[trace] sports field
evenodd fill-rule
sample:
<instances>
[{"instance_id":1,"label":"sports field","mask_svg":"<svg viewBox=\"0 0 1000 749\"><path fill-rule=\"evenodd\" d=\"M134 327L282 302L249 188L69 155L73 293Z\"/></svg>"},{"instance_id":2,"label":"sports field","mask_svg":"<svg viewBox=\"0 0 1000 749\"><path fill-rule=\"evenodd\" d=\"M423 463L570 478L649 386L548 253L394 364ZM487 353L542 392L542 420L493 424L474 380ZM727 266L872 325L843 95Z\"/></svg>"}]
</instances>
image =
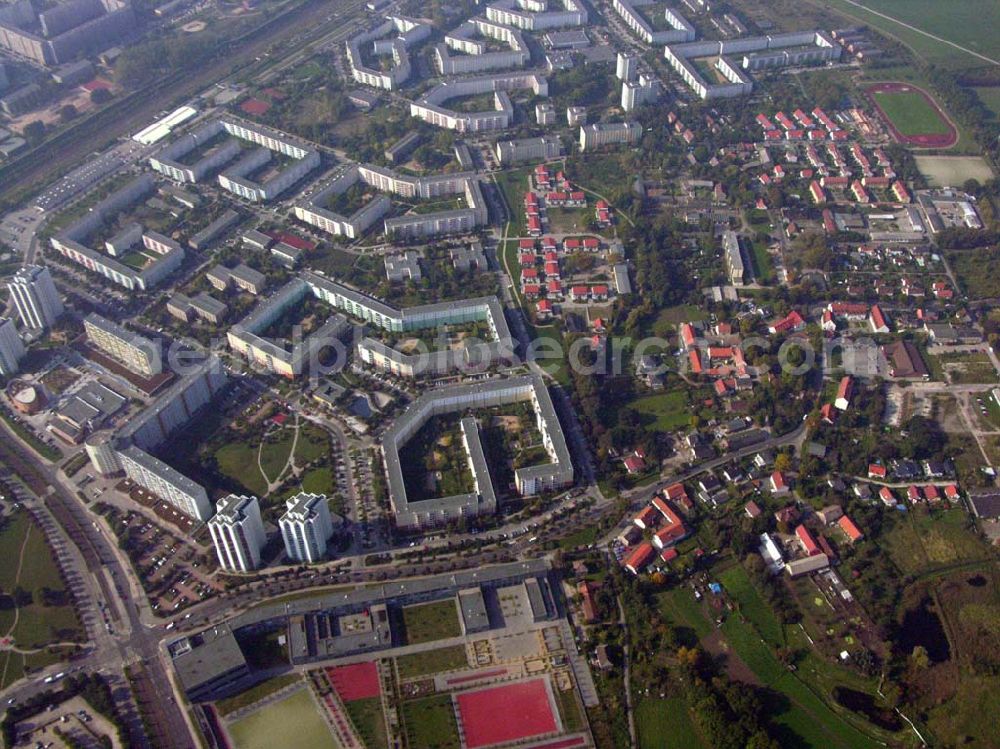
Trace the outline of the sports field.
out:
<instances>
[{"instance_id":1,"label":"sports field","mask_svg":"<svg viewBox=\"0 0 1000 749\"><path fill-rule=\"evenodd\" d=\"M378 668L374 661L327 668L326 672L329 680L343 702L347 702L379 696L381 692Z\"/></svg>"},{"instance_id":2,"label":"sports field","mask_svg":"<svg viewBox=\"0 0 1000 749\"><path fill-rule=\"evenodd\" d=\"M960 187L968 178L976 179L982 183L992 179L994 175L992 170L985 160L979 156L947 156L915 155L914 159L918 169L927 179L929 184L936 187L953 186Z\"/></svg>"},{"instance_id":3,"label":"sports field","mask_svg":"<svg viewBox=\"0 0 1000 749\"><path fill-rule=\"evenodd\" d=\"M228 731L234 742L236 749L271 749L282 746L288 746L290 729L294 732L295 746L317 749L339 749L338 745L322 717L308 689L300 689L290 696L266 706L229 726Z\"/></svg>"},{"instance_id":4,"label":"sports field","mask_svg":"<svg viewBox=\"0 0 1000 749\"><path fill-rule=\"evenodd\" d=\"M470 749L523 740L528 738L556 732L559 728L546 681L542 678L529 681L486 688L460 694L456 698L466 746ZM497 720L497 716L517 716L517 720Z\"/></svg>"},{"instance_id":5,"label":"sports field","mask_svg":"<svg viewBox=\"0 0 1000 749\"><path fill-rule=\"evenodd\" d=\"M954 145L957 140L957 131L946 119L936 104L926 92L910 84L889 82L875 84L868 88L867 92L896 140L906 145L931 148L946 148Z\"/></svg>"}]
</instances>

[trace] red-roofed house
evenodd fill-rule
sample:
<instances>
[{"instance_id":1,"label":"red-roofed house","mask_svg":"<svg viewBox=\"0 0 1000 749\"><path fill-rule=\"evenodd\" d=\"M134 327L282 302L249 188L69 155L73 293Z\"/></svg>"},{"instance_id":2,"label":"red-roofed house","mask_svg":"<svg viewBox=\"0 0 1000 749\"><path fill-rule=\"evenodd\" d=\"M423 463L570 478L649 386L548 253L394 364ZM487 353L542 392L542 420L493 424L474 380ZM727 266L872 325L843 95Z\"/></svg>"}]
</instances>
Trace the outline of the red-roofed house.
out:
<instances>
[{"instance_id":1,"label":"red-roofed house","mask_svg":"<svg viewBox=\"0 0 1000 749\"><path fill-rule=\"evenodd\" d=\"M837 395L834 404L838 410L844 411L848 410L853 393L854 384L853 380L850 376L846 376L841 379L838 389Z\"/></svg>"},{"instance_id":2,"label":"red-roofed house","mask_svg":"<svg viewBox=\"0 0 1000 749\"><path fill-rule=\"evenodd\" d=\"M558 262L546 262L544 266L544 271L547 278L559 279L560 275L560 271Z\"/></svg>"},{"instance_id":3,"label":"red-roofed house","mask_svg":"<svg viewBox=\"0 0 1000 749\"><path fill-rule=\"evenodd\" d=\"M632 521L638 527L643 530L653 528L659 519L660 515L657 509L652 505L646 505Z\"/></svg>"},{"instance_id":4,"label":"red-roofed house","mask_svg":"<svg viewBox=\"0 0 1000 749\"><path fill-rule=\"evenodd\" d=\"M695 374L701 374L703 371L703 367L701 359L701 355L699 351L695 349L689 350L689 362L691 367L691 371Z\"/></svg>"},{"instance_id":5,"label":"red-roofed house","mask_svg":"<svg viewBox=\"0 0 1000 749\"><path fill-rule=\"evenodd\" d=\"M670 562L675 559L680 555L675 547L670 547L665 549L661 552L660 557L663 562Z\"/></svg>"},{"instance_id":6,"label":"red-roofed house","mask_svg":"<svg viewBox=\"0 0 1000 749\"><path fill-rule=\"evenodd\" d=\"M655 556L656 552L652 545L648 542L644 542L635 547L626 559L624 564L625 568L633 574L637 575L646 568Z\"/></svg>"},{"instance_id":7,"label":"red-roofed house","mask_svg":"<svg viewBox=\"0 0 1000 749\"><path fill-rule=\"evenodd\" d=\"M541 288L539 284L535 283L528 283L530 284L525 284L522 291L527 298L532 299L536 299L540 297L541 293Z\"/></svg>"},{"instance_id":8,"label":"red-roofed house","mask_svg":"<svg viewBox=\"0 0 1000 749\"><path fill-rule=\"evenodd\" d=\"M795 530L795 534L807 555L812 556L819 554L821 552L815 540L809 530L803 525L798 525Z\"/></svg>"},{"instance_id":9,"label":"red-roofed house","mask_svg":"<svg viewBox=\"0 0 1000 749\"><path fill-rule=\"evenodd\" d=\"M960 495L959 491L956 485L950 484L945 487L944 492L945 497L950 501L956 501L959 499Z\"/></svg>"},{"instance_id":10,"label":"red-roofed house","mask_svg":"<svg viewBox=\"0 0 1000 749\"><path fill-rule=\"evenodd\" d=\"M528 233L533 236L537 236L541 234L542 228L541 222L539 218L535 216L530 216L527 223Z\"/></svg>"},{"instance_id":11,"label":"red-roofed house","mask_svg":"<svg viewBox=\"0 0 1000 749\"><path fill-rule=\"evenodd\" d=\"M910 502L915 504L921 501L923 497L919 487L914 485L910 485L907 489L907 497Z\"/></svg>"},{"instance_id":12,"label":"red-roofed house","mask_svg":"<svg viewBox=\"0 0 1000 749\"><path fill-rule=\"evenodd\" d=\"M793 310L783 318L771 324L768 329L771 334L790 332L794 332L800 330L805 327L805 321L797 311Z\"/></svg>"},{"instance_id":13,"label":"red-roofed house","mask_svg":"<svg viewBox=\"0 0 1000 749\"><path fill-rule=\"evenodd\" d=\"M522 268L528 268L534 266L536 260L536 256L532 253L521 253L519 257L519 263Z\"/></svg>"},{"instance_id":14,"label":"red-roofed house","mask_svg":"<svg viewBox=\"0 0 1000 749\"><path fill-rule=\"evenodd\" d=\"M583 301L588 298L590 291L589 287L581 285L570 287L570 297L575 301Z\"/></svg>"},{"instance_id":15,"label":"red-roofed house","mask_svg":"<svg viewBox=\"0 0 1000 749\"><path fill-rule=\"evenodd\" d=\"M539 317L549 317L553 312L553 307L552 302L547 299L541 299L536 306L537 313Z\"/></svg>"},{"instance_id":16,"label":"red-roofed house","mask_svg":"<svg viewBox=\"0 0 1000 749\"><path fill-rule=\"evenodd\" d=\"M890 329L884 316L879 306L877 304L872 306L869 316L869 323L874 333L889 333Z\"/></svg>"},{"instance_id":17,"label":"red-roofed house","mask_svg":"<svg viewBox=\"0 0 1000 749\"><path fill-rule=\"evenodd\" d=\"M609 293L609 286L600 284L591 287L590 292L593 299L598 300L603 300L607 298Z\"/></svg>"},{"instance_id":18,"label":"red-roofed house","mask_svg":"<svg viewBox=\"0 0 1000 749\"><path fill-rule=\"evenodd\" d=\"M897 503L896 499L891 489L883 486L879 491L879 495L884 504L891 507L896 505Z\"/></svg>"},{"instance_id":19,"label":"red-roofed house","mask_svg":"<svg viewBox=\"0 0 1000 749\"><path fill-rule=\"evenodd\" d=\"M844 515L837 521L838 525L845 534L851 543L853 543L863 538L863 534L857 527L853 521L846 515Z\"/></svg>"},{"instance_id":20,"label":"red-roofed house","mask_svg":"<svg viewBox=\"0 0 1000 749\"><path fill-rule=\"evenodd\" d=\"M630 454L624 458L623 462L626 469L629 474L634 474L641 473L645 468L645 462L641 457L635 454Z\"/></svg>"},{"instance_id":21,"label":"red-roofed house","mask_svg":"<svg viewBox=\"0 0 1000 749\"><path fill-rule=\"evenodd\" d=\"M696 338L693 326L689 323L683 323L680 327L680 333L683 344L686 348L690 348L694 346L696 341Z\"/></svg>"},{"instance_id":22,"label":"red-roofed house","mask_svg":"<svg viewBox=\"0 0 1000 749\"><path fill-rule=\"evenodd\" d=\"M673 545L689 535L689 531L680 517L661 497L655 497L652 505L664 516L665 524L653 537L653 545L660 550Z\"/></svg>"},{"instance_id":23,"label":"red-roofed house","mask_svg":"<svg viewBox=\"0 0 1000 749\"><path fill-rule=\"evenodd\" d=\"M790 490L783 475L779 470L772 473L769 479L770 490L774 494L785 494Z\"/></svg>"},{"instance_id":24,"label":"red-roofed house","mask_svg":"<svg viewBox=\"0 0 1000 749\"><path fill-rule=\"evenodd\" d=\"M761 510L755 501L751 500L745 505L745 511L746 515L752 519L758 518L761 514Z\"/></svg>"},{"instance_id":25,"label":"red-roofed house","mask_svg":"<svg viewBox=\"0 0 1000 749\"><path fill-rule=\"evenodd\" d=\"M935 502L940 501L941 498L937 486L930 484L923 487L924 498L928 501Z\"/></svg>"},{"instance_id":26,"label":"red-roofed house","mask_svg":"<svg viewBox=\"0 0 1000 749\"><path fill-rule=\"evenodd\" d=\"M521 278L522 286L528 283L537 283L538 279L538 271L534 268L524 268L521 272Z\"/></svg>"},{"instance_id":27,"label":"red-roofed house","mask_svg":"<svg viewBox=\"0 0 1000 749\"><path fill-rule=\"evenodd\" d=\"M560 281L556 280L548 280L546 284L546 291L549 296L557 296L562 297L563 289Z\"/></svg>"},{"instance_id":28,"label":"red-roofed house","mask_svg":"<svg viewBox=\"0 0 1000 749\"><path fill-rule=\"evenodd\" d=\"M886 467L879 464L869 464L867 472L868 478L883 479L887 477L887 471Z\"/></svg>"}]
</instances>

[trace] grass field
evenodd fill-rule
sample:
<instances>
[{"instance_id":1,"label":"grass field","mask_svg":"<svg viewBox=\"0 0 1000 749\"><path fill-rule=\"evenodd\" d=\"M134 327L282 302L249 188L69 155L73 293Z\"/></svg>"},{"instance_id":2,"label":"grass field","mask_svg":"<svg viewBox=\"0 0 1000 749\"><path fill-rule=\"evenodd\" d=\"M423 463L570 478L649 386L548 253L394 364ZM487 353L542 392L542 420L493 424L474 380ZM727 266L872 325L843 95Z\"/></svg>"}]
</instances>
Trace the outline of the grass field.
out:
<instances>
[{"instance_id":1,"label":"grass field","mask_svg":"<svg viewBox=\"0 0 1000 749\"><path fill-rule=\"evenodd\" d=\"M922 31L995 59L1000 59L1000 41L994 31L1000 24L1000 6L993 0L950 0L943 2L936 0L858 0L863 9L845 0L814 0L815 4L821 4L842 12L898 39L929 61L951 67L982 66L983 60L921 33ZM884 18L869 11L875 11L891 18ZM908 29L901 22L913 27Z\"/></svg>"},{"instance_id":2,"label":"grass field","mask_svg":"<svg viewBox=\"0 0 1000 749\"><path fill-rule=\"evenodd\" d=\"M1000 297L1000 249L990 248L982 248L974 250L956 251L948 254L948 261L962 288L971 299L988 299Z\"/></svg>"},{"instance_id":3,"label":"grass field","mask_svg":"<svg viewBox=\"0 0 1000 749\"><path fill-rule=\"evenodd\" d=\"M959 187L968 179L975 179L982 183L994 178L993 171L984 159L979 156L943 156L915 155L914 158L918 169L928 181L931 186L955 186Z\"/></svg>"},{"instance_id":4,"label":"grass field","mask_svg":"<svg viewBox=\"0 0 1000 749\"><path fill-rule=\"evenodd\" d=\"M873 97L898 130L905 136L932 135L945 135L951 132L948 125L922 95L913 91L874 92Z\"/></svg>"},{"instance_id":5,"label":"grass field","mask_svg":"<svg viewBox=\"0 0 1000 749\"><path fill-rule=\"evenodd\" d=\"M703 310L692 305L678 305L678 306L661 309L651 326L651 334L661 337L677 336L677 326L681 323L702 321L707 319L707 313Z\"/></svg>"},{"instance_id":6,"label":"grass field","mask_svg":"<svg viewBox=\"0 0 1000 749\"><path fill-rule=\"evenodd\" d=\"M751 257L753 265L754 280L763 285L768 285L774 282L775 277L775 273L772 260L765 244L758 242L754 242L752 248L752 253Z\"/></svg>"},{"instance_id":7,"label":"grass field","mask_svg":"<svg viewBox=\"0 0 1000 749\"><path fill-rule=\"evenodd\" d=\"M10 605L0 612L0 635L12 634L18 647L29 649L41 648L50 643L64 641L75 641L82 636L80 624L43 533L26 512L20 511L5 520L0 533L0 558L5 561L0 567L0 594ZM31 602L16 607L10 596L19 587L31 595ZM47 589L62 597L66 603L45 606L42 589ZM10 667L18 667L12 657ZM2 678L10 679L9 673ZM16 677L23 675L18 670Z\"/></svg>"},{"instance_id":8,"label":"grass field","mask_svg":"<svg viewBox=\"0 0 1000 749\"><path fill-rule=\"evenodd\" d=\"M407 745L410 749L460 749L461 743L459 739L456 719L450 695L444 694L403 703L402 715L408 740Z\"/></svg>"},{"instance_id":9,"label":"grass field","mask_svg":"<svg viewBox=\"0 0 1000 749\"><path fill-rule=\"evenodd\" d=\"M416 644L459 636L461 632L456 605L452 599L403 608L403 620L407 644Z\"/></svg>"},{"instance_id":10,"label":"grass field","mask_svg":"<svg viewBox=\"0 0 1000 749\"><path fill-rule=\"evenodd\" d=\"M332 469L328 467L323 467L311 470L303 474L301 482L301 490L309 493L324 494L329 495L335 491L336 487Z\"/></svg>"},{"instance_id":11,"label":"grass field","mask_svg":"<svg viewBox=\"0 0 1000 749\"><path fill-rule=\"evenodd\" d=\"M894 527L883 537L882 542L893 561L904 574L915 575L935 568L960 562L984 558L987 551L978 538L965 527L967 516L963 510L956 509L930 513L919 511L909 512L905 517L897 518Z\"/></svg>"},{"instance_id":12,"label":"grass field","mask_svg":"<svg viewBox=\"0 0 1000 749\"><path fill-rule=\"evenodd\" d=\"M650 422L652 427L660 431L672 431L689 425L691 414L686 393L682 389L643 397L632 402L628 407Z\"/></svg>"},{"instance_id":13,"label":"grass field","mask_svg":"<svg viewBox=\"0 0 1000 749\"><path fill-rule=\"evenodd\" d=\"M740 604L740 610L756 628L765 641L773 647L780 647L786 644L781 625L774 615L770 607L761 597L752 584L744 568L740 565L735 565L719 575L720 580L728 594Z\"/></svg>"},{"instance_id":14,"label":"grass field","mask_svg":"<svg viewBox=\"0 0 1000 749\"><path fill-rule=\"evenodd\" d=\"M993 114L995 119L1000 119L1000 87L975 87L973 89L982 102Z\"/></svg>"},{"instance_id":15,"label":"grass field","mask_svg":"<svg viewBox=\"0 0 1000 749\"><path fill-rule=\"evenodd\" d=\"M214 454L220 472L245 488L253 495L260 497L267 493L267 485L257 466L257 451L255 446L244 442L233 442L223 446Z\"/></svg>"},{"instance_id":16,"label":"grass field","mask_svg":"<svg viewBox=\"0 0 1000 749\"><path fill-rule=\"evenodd\" d=\"M354 700L346 703L345 708L365 747L381 747L387 745L384 717L381 704L381 697L371 697L366 699Z\"/></svg>"},{"instance_id":17,"label":"grass field","mask_svg":"<svg viewBox=\"0 0 1000 749\"><path fill-rule=\"evenodd\" d=\"M312 749L338 749L338 745L319 712L319 708L308 689L300 689L290 696L277 702L270 704L230 725L228 729L237 749L271 749L275 747L288 745L289 729L294 731L295 745Z\"/></svg>"},{"instance_id":18,"label":"grass field","mask_svg":"<svg viewBox=\"0 0 1000 749\"><path fill-rule=\"evenodd\" d=\"M260 466L269 480L276 481L285 467L291 454L294 441L294 432L290 429L281 429L276 436L265 440L260 450Z\"/></svg>"},{"instance_id":19,"label":"grass field","mask_svg":"<svg viewBox=\"0 0 1000 749\"><path fill-rule=\"evenodd\" d=\"M996 383L998 379L997 373L988 355L984 353L962 352L931 355L927 358L937 361L948 381L952 384L967 384Z\"/></svg>"},{"instance_id":20,"label":"grass field","mask_svg":"<svg viewBox=\"0 0 1000 749\"><path fill-rule=\"evenodd\" d=\"M692 723L686 703L679 697L665 699L645 698L636 706L635 715L639 749L697 749L701 747L709 748L701 740Z\"/></svg>"},{"instance_id":21,"label":"grass field","mask_svg":"<svg viewBox=\"0 0 1000 749\"><path fill-rule=\"evenodd\" d=\"M320 427L311 424L307 424L301 427L295 451L295 460L299 465L321 459L329 455L330 451L330 442L329 435Z\"/></svg>"},{"instance_id":22,"label":"grass field","mask_svg":"<svg viewBox=\"0 0 1000 749\"><path fill-rule=\"evenodd\" d=\"M396 663L400 679L410 678L467 667L468 663L465 646L457 645L439 649L414 653L401 656L396 659Z\"/></svg>"},{"instance_id":23,"label":"grass field","mask_svg":"<svg viewBox=\"0 0 1000 749\"><path fill-rule=\"evenodd\" d=\"M226 715L253 704L267 696L302 680L297 674L288 674L264 681L235 696L218 701L215 706L219 714Z\"/></svg>"}]
</instances>

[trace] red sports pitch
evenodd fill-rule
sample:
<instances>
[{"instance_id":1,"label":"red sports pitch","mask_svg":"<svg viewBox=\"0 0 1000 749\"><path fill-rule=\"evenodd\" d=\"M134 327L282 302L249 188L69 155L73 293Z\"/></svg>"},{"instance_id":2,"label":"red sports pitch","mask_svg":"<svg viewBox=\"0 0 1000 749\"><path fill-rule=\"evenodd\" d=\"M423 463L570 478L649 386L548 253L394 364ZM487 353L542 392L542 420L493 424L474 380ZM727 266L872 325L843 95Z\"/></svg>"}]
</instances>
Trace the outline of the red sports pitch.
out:
<instances>
[{"instance_id":1,"label":"red sports pitch","mask_svg":"<svg viewBox=\"0 0 1000 749\"><path fill-rule=\"evenodd\" d=\"M545 679L535 679L530 681L520 682L465 692L455 697L466 748L473 749L521 740L556 732L559 728L548 688Z\"/></svg>"},{"instance_id":2,"label":"red sports pitch","mask_svg":"<svg viewBox=\"0 0 1000 749\"><path fill-rule=\"evenodd\" d=\"M330 682L343 702L348 702L380 696L380 683L378 669L375 661L355 664L327 668L326 673Z\"/></svg>"}]
</instances>

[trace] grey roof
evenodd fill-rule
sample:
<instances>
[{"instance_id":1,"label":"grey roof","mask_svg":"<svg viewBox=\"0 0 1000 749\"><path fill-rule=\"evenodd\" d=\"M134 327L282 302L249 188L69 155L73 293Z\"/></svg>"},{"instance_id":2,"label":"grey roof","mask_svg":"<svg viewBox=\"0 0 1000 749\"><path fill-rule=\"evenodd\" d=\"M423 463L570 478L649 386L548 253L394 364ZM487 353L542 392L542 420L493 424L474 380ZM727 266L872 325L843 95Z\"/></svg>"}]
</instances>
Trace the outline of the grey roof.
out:
<instances>
[{"instance_id":1,"label":"grey roof","mask_svg":"<svg viewBox=\"0 0 1000 749\"><path fill-rule=\"evenodd\" d=\"M458 599L465 632L475 632L484 630L489 628L489 619L481 587L459 590Z\"/></svg>"},{"instance_id":2,"label":"grey roof","mask_svg":"<svg viewBox=\"0 0 1000 749\"><path fill-rule=\"evenodd\" d=\"M223 624L200 633L195 641L188 640L190 647L184 649L174 657L172 662L182 686L189 692L197 691L199 687L205 686L218 679L247 666L246 660L229 625Z\"/></svg>"},{"instance_id":3,"label":"grey roof","mask_svg":"<svg viewBox=\"0 0 1000 749\"><path fill-rule=\"evenodd\" d=\"M544 559L536 559L425 577L398 580L351 590L328 592L319 592L314 596L264 604L236 616L228 622L234 630L273 619L322 611L331 611L343 613L363 610L379 603L391 603L398 599L413 596L422 596L430 598L437 592L443 597L459 590L478 586L496 584L512 579L525 579L548 574L550 564Z\"/></svg>"},{"instance_id":4,"label":"grey roof","mask_svg":"<svg viewBox=\"0 0 1000 749\"><path fill-rule=\"evenodd\" d=\"M204 493L204 487L167 464L156 458L135 445L131 445L119 450L119 454L135 463L150 473L157 476L177 489L191 496L197 496Z\"/></svg>"},{"instance_id":5,"label":"grey roof","mask_svg":"<svg viewBox=\"0 0 1000 749\"><path fill-rule=\"evenodd\" d=\"M327 502L327 496L320 494L314 494L301 492L286 501L286 512L282 515L281 519L298 520L306 521L317 514L317 505Z\"/></svg>"},{"instance_id":6,"label":"grey roof","mask_svg":"<svg viewBox=\"0 0 1000 749\"><path fill-rule=\"evenodd\" d=\"M227 305L204 292L201 292L189 300L192 307L208 315L216 317L223 317L228 309Z\"/></svg>"},{"instance_id":7,"label":"grey roof","mask_svg":"<svg viewBox=\"0 0 1000 749\"><path fill-rule=\"evenodd\" d=\"M218 501L216 505L216 513L208 522L214 525L232 525L247 519L247 508L257 501L256 497L231 494Z\"/></svg>"},{"instance_id":8,"label":"grey roof","mask_svg":"<svg viewBox=\"0 0 1000 749\"><path fill-rule=\"evenodd\" d=\"M96 381L91 381L85 385L70 398L66 404L59 409L57 415L74 424L81 425L99 418L103 419L113 414L123 407L127 399Z\"/></svg>"}]
</instances>

